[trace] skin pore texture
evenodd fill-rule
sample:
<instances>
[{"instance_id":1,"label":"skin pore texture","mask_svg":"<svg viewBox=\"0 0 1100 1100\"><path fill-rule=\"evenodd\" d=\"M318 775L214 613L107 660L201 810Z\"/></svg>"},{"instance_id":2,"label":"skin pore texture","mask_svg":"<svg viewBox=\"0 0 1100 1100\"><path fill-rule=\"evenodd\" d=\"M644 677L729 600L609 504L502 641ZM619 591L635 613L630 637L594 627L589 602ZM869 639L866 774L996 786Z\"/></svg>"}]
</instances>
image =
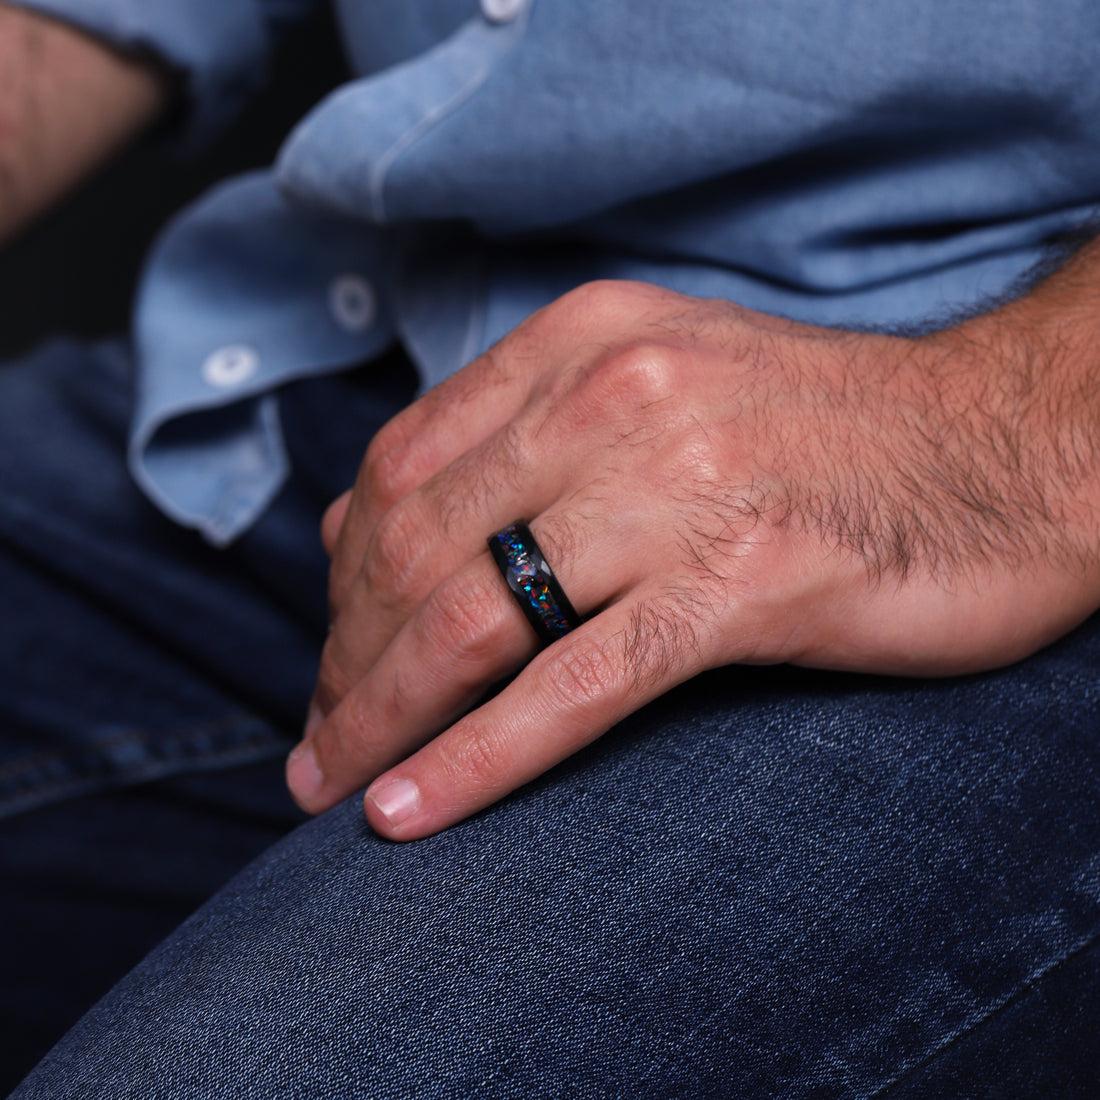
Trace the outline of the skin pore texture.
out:
<instances>
[{"instance_id":1,"label":"skin pore texture","mask_svg":"<svg viewBox=\"0 0 1100 1100\"><path fill-rule=\"evenodd\" d=\"M641 284L604 282L580 288L536 314L483 356L392 420L371 443L354 490L334 503L322 524L332 560L330 631L305 739L287 763L290 787L302 806L317 813L369 781L366 814L379 833L398 840L428 835L484 807L590 742L635 709L700 671L735 662L780 662L868 672L950 676L1019 660L1070 630L1100 605L1100 248L1094 243L1020 300L932 335L913 338L818 329ZM526 518L585 624L542 652L486 550L485 537L517 518ZM469 711L489 686L515 673L505 690Z\"/></svg>"},{"instance_id":2,"label":"skin pore texture","mask_svg":"<svg viewBox=\"0 0 1100 1100\"><path fill-rule=\"evenodd\" d=\"M168 100L168 81L152 64L118 54L92 38L40 16L0 3L0 244L15 233L155 120Z\"/></svg>"}]
</instances>

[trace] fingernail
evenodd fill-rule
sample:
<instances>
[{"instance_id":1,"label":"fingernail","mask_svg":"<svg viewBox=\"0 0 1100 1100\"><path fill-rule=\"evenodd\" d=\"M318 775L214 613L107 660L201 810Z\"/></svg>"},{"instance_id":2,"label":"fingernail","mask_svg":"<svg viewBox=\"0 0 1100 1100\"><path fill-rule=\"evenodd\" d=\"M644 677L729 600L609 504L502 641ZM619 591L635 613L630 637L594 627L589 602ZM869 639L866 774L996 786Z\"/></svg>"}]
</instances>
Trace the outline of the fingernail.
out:
<instances>
[{"instance_id":1,"label":"fingernail","mask_svg":"<svg viewBox=\"0 0 1100 1100\"><path fill-rule=\"evenodd\" d=\"M324 721L324 717L320 709L315 703L311 703L308 712L304 730L303 739L308 741Z\"/></svg>"},{"instance_id":2,"label":"fingernail","mask_svg":"<svg viewBox=\"0 0 1100 1100\"><path fill-rule=\"evenodd\" d=\"M320 791L324 782L324 777L318 765L313 747L307 742L302 742L290 754L287 761L287 784L293 796L301 802L310 803Z\"/></svg>"},{"instance_id":3,"label":"fingernail","mask_svg":"<svg viewBox=\"0 0 1100 1100\"><path fill-rule=\"evenodd\" d=\"M420 795L417 785L411 780L404 778L395 778L388 780L384 780L369 789L367 796L383 815L391 826L396 826L406 821L420 809Z\"/></svg>"}]
</instances>

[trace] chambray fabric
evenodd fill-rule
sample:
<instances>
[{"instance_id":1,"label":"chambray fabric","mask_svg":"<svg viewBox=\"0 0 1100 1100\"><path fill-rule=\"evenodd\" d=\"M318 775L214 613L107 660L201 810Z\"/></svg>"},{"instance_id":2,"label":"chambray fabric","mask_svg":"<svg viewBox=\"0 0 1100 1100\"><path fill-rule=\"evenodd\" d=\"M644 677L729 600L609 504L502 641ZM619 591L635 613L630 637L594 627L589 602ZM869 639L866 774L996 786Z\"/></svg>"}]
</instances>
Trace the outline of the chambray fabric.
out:
<instances>
[{"instance_id":1,"label":"chambray fabric","mask_svg":"<svg viewBox=\"0 0 1100 1100\"><path fill-rule=\"evenodd\" d=\"M288 474L277 411L264 396L287 379L363 363L397 333L429 385L450 374L556 295L594 277L636 278L824 325L928 327L1010 292L1054 238L1095 218L1100 194L1100 8L1091 0L1003 0L995 5L903 0L682 0L511 0L338 0L336 5L357 77L327 98L290 135L271 178L223 188L177 222L147 269L134 327L143 380L131 441L131 470L150 497L171 517L224 546L256 522ZM269 44L311 6L305 0L204 2L113 0L27 0L121 44L153 50L186 75L185 131L212 129L259 80ZM334 303L350 278L372 302L348 319ZM273 313L294 319L274 340ZM211 226L233 227L221 246L211 239Z\"/></svg>"}]
</instances>

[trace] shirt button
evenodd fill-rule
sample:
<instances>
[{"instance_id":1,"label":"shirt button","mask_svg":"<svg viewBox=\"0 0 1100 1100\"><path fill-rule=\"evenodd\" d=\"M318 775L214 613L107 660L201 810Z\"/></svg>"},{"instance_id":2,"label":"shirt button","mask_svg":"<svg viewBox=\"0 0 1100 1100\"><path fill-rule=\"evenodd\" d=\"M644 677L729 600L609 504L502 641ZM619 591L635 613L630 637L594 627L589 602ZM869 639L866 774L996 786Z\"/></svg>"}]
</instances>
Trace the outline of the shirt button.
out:
<instances>
[{"instance_id":1,"label":"shirt button","mask_svg":"<svg viewBox=\"0 0 1100 1100\"><path fill-rule=\"evenodd\" d=\"M512 21L522 12L528 0L481 0L481 9L484 16L490 21L500 23Z\"/></svg>"},{"instance_id":2,"label":"shirt button","mask_svg":"<svg viewBox=\"0 0 1100 1100\"><path fill-rule=\"evenodd\" d=\"M329 306L334 319L341 328L350 333L361 333L370 328L377 316L377 300L373 287L365 278L357 274L347 274L337 277L331 284L329 290Z\"/></svg>"},{"instance_id":3,"label":"shirt button","mask_svg":"<svg viewBox=\"0 0 1100 1100\"><path fill-rule=\"evenodd\" d=\"M253 375L259 367L260 359L255 349L246 345L230 345L221 348L210 354L203 363L201 369L202 377L209 385L219 388L231 387L242 383Z\"/></svg>"}]
</instances>

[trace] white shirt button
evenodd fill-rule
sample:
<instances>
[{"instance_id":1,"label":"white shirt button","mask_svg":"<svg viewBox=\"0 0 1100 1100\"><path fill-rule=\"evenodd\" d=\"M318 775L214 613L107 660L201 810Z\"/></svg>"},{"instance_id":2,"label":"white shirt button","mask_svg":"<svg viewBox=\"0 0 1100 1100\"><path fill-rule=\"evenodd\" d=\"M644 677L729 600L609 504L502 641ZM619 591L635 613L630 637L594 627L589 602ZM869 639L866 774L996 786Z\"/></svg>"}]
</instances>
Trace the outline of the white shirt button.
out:
<instances>
[{"instance_id":1,"label":"white shirt button","mask_svg":"<svg viewBox=\"0 0 1100 1100\"><path fill-rule=\"evenodd\" d=\"M260 362L259 356L255 349L246 345L229 345L216 350L207 357L201 369L203 379L210 385L219 388L224 388L239 385L252 376L258 369Z\"/></svg>"},{"instance_id":2,"label":"white shirt button","mask_svg":"<svg viewBox=\"0 0 1100 1100\"><path fill-rule=\"evenodd\" d=\"M336 278L331 284L329 290L329 306L334 319L341 328L350 333L362 333L371 327L377 317L377 297L371 284L359 274L345 274Z\"/></svg>"},{"instance_id":3,"label":"white shirt button","mask_svg":"<svg viewBox=\"0 0 1100 1100\"><path fill-rule=\"evenodd\" d=\"M497 23L504 23L514 20L523 10L526 6L528 0L481 0L481 10L487 20Z\"/></svg>"}]
</instances>

